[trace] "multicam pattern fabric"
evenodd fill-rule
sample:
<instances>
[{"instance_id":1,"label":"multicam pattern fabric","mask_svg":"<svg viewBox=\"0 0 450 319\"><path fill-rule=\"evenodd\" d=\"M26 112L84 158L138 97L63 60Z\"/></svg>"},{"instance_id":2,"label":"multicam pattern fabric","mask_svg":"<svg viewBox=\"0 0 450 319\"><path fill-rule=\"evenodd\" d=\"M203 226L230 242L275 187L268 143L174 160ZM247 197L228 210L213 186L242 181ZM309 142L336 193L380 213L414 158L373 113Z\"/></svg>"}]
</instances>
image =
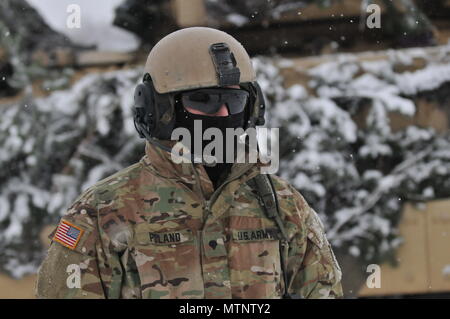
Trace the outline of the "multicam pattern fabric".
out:
<instances>
[{"instance_id":1,"label":"multicam pattern fabric","mask_svg":"<svg viewBox=\"0 0 450 319\"><path fill-rule=\"evenodd\" d=\"M75 249L71 250L57 242L53 242L39 271L36 287L37 296L41 298L281 298L284 286L276 224L265 216L256 193L245 181L259 174L261 164L235 164L227 180L216 191L201 164L173 164L169 154L147 143L144 156L140 161L97 183L85 191L72 205L62 220L72 224L84 231ZM289 248L287 258L288 290L305 298L331 298L342 297L341 272L318 216L297 190L281 179L272 175L279 202L281 216L289 237ZM79 265L81 285L77 288L67 284L71 264Z\"/></svg>"}]
</instances>

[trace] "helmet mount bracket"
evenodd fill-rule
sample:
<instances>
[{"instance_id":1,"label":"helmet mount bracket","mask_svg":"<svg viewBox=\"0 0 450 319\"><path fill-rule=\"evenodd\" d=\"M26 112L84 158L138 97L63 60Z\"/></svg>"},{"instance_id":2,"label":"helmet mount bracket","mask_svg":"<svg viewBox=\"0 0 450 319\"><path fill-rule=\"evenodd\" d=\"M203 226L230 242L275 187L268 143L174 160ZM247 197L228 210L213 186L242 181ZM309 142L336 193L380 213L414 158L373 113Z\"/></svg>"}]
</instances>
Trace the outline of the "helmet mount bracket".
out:
<instances>
[{"instance_id":1,"label":"helmet mount bracket","mask_svg":"<svg viewBox=\"0 0 450 319\"><path fill-rule=\"evenodd\" d=\"M218 82L220 87L235 85L238 85L240 82L240 69L236 65L236 60L233 53L230 50L227 44L223 42L219 42L211 45L209 49L214 65L216 71Z\"/></svg>"}]
</instances>

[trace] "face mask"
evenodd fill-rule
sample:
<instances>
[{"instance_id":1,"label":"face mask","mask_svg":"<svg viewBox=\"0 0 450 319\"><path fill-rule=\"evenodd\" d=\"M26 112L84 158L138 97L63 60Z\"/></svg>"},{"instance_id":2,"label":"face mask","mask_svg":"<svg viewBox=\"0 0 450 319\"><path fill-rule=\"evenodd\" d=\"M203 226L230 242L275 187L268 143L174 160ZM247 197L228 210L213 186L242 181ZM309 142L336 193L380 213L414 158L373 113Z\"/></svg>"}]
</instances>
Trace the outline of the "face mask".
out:
<instances>
[{"instance_id":1,"label":"face mask","mask_svg":"<svg viewBox=\"0 0 450 319\"><path fill-rule=\"evenodd\" d=\"M194 143L199 142L201 143L202 154L195 154L201 156L203 153L203 148L213 140L203 140L204 132L209 128L216 128L220 130L222 134L222 140L218 141L218 145L223 145L223 159L225 162L227 151L226 134L226 129L231 128L235 129L244 127L244 111L239 113L226 116L210 116L194 114L187 112L183 107L179 105L176 112L176 127L184 127L190 132L191 138L191 149L195 151ZM200 120L202 125L201 135L202 139L201 141L194 141L194 120ZM215 136L212 138L215 139L219 137Z\"/></svg>"}]
</instances>

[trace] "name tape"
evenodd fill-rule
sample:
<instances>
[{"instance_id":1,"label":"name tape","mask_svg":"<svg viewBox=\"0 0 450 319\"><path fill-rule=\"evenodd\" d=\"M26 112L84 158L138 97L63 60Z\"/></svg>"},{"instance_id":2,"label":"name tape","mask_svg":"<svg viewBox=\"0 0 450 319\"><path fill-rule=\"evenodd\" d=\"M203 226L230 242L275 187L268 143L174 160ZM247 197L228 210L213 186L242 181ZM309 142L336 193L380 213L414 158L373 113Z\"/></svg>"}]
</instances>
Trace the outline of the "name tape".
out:
<instances>
[{"instance_id":1,"label":"name tape","mask_svg":"<svg viewBox=\"0 0 450 319\"><path fill-rule=\"evenodd\" d=\"M176 244L191 241L192 239L192 235L190 231L173 231L175 232L170 232L160 233L150 232L149 235L149 239L151 244L159 245Z\"/></svg>"},{"instance_id":2,"label":"name tape","mask_svg":"<svg viewBox=\"0 0 450 319\"><path fill-rule=\"evenodd\" d=\"M270 229L263 229L241 230L233 230L233 239L234 241L243 242L258 241L271 240L278 240L277 229L273 228L268 228Z\"/></svg>"}]
</instances>

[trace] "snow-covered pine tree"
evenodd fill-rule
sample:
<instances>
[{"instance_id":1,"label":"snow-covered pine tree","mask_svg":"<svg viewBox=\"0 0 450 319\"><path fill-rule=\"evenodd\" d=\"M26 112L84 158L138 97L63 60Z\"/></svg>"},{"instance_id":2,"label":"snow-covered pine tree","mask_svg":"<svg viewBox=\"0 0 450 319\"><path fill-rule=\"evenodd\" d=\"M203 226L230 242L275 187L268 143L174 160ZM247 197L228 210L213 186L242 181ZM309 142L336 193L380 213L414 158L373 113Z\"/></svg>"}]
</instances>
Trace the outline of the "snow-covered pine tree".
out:
<instances>
[{"instance_id":1,"label":"snow-covered pine tree","mask_svg":"<svg viewBox=\"0 0 450 319\"><path fill-rule=\"evenodd\" d=\"M420 201L450 197L450 136L448 132L439 135L434 129L411 126L393 133L389 121L389 113L395 112L412 117L416 112L415 99L419 97L432 100L448 112L450 81L450 45L437 49L438 55L432 55L421 49L403 51L388 51L388 59L366 61L350 54L337 55L334 60L320 65L308 71L309 80L307 86L295 85L285 90L280 86L283 80L278 69L272 65L269 60L259 59L256 64L259 74L259 80L270 102L268 119L270 127L280 127L281 176L292 182L323 219L328 235L333 245L349 252L364 262L380 262L387 259L394 262L393 253L401 242L397 230L402 205L406 201ZM401 72L401 66L410 66L417 58L424 61L423 68L413 71ZM366 106L369 110L363 126L356 124L356 116Z\"/></svg>"},{"instance_id":2,"label":"snow-covered pine tree","mask_svg":"<svg viewBox=\"0 0 450 319\"><path fill-rule=\"evenodd\" d=\"M144 151L143 140L139 139L133 124L131 110L134 88L142 76L142 69L135 69L107 73L91 74L84 77L68 90L55 92L44 98L26 99L15 104L2 106L2 115L0 119L0 222L0 268L18 276L35 269L43 255L39 235L44 225L55 223L77 196L84 190L99 180L138 160Z\"/></svg>"}]
</instances>

